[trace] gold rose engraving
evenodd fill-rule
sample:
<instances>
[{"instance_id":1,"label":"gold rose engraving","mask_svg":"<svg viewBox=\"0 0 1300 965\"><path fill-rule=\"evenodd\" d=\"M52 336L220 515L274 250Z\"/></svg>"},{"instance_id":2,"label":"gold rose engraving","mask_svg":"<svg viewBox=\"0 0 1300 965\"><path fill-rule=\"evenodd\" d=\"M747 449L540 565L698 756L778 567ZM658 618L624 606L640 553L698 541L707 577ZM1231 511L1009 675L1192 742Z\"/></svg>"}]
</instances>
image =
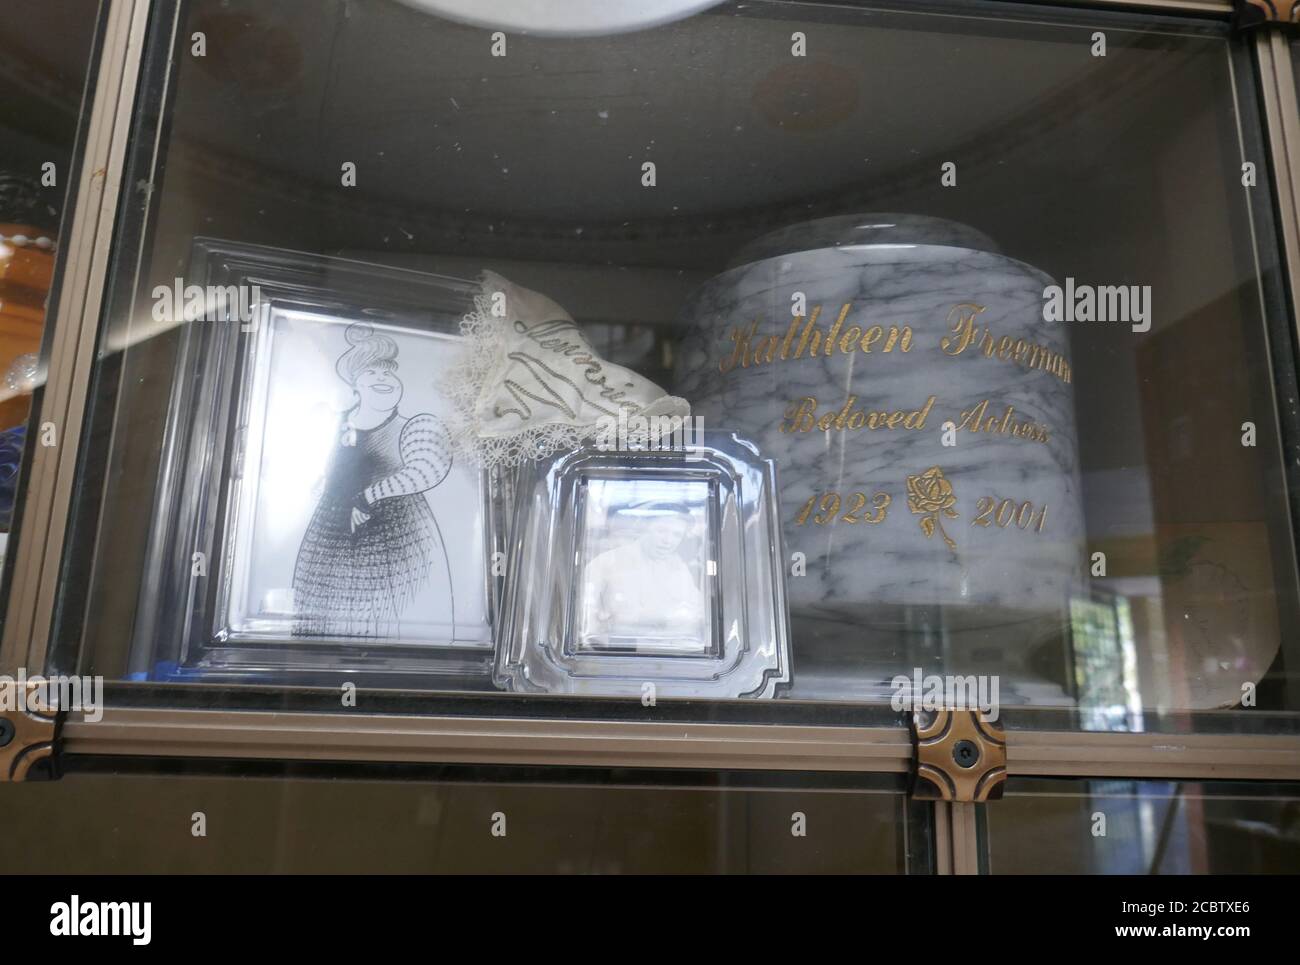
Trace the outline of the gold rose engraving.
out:
<instances>
[{"instance_id":1,"label":"gold rose engraving","mask_svg":"<svg viewBox=\"0 0 1300 965\"><path fill-rule=\"evenodd\" d=\"M959 515L955 509L956 499L952 486L939 466L933 466L918 475L908 475L905 481L909 507L912 513L921 517L920 526L926 537L931 538L937 529L950 550L955 551L956 545L943 528L942 517L955 518Z\"/></svg>"}]
</instances>

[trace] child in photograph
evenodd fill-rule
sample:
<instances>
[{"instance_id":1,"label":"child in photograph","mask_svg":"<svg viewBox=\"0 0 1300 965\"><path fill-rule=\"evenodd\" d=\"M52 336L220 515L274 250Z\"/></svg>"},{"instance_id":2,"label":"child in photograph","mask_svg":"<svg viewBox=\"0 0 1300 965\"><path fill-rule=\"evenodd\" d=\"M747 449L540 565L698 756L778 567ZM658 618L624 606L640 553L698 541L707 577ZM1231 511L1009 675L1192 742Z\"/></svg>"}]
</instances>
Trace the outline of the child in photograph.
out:
<instances>
[{"instance_id":1,"label":"child in photograph","mask_svg":"<svg viewBox=\"0 0 1300 965\"><path fill-rule=\"evenodd\" d=\"M586 565L583 575L583 626L589 647L636 647L638 640L644 641L644 649L664 648L702 651L707 650L705 602L700 583L679 551L696 524L688 508L682 504L662 502L636 507L638 533L631 541L599 554Z\"/></svg>"}]
</instances>

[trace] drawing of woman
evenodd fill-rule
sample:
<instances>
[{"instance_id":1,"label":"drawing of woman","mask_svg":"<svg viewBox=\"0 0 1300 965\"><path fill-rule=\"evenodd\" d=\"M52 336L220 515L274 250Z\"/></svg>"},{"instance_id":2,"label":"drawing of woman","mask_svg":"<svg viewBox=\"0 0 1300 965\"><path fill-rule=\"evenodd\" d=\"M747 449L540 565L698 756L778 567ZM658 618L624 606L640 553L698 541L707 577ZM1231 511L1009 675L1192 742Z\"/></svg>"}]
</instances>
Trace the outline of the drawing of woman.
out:
<instances>
[{"instance_id":1,"label":"drawing of woman","mask_svg":"<svg viewBox=\"0 0 1300 965\"><path fill-rule=\"evenodd\" d=\"M353 388L354 402L346 414L326 471L323 491L302 540L294 568L295 635L396 636L401 613L431 582L438 595L438 621L454 625L450 570L441 531L423 494L441 483L452 466L451 439L443 423L430 413L404 417L397 412L404 388L397 375L398 346L394 339L358 322L345 329L349 347L336 362L337 376Z\"/></svg>"}]
</instances>

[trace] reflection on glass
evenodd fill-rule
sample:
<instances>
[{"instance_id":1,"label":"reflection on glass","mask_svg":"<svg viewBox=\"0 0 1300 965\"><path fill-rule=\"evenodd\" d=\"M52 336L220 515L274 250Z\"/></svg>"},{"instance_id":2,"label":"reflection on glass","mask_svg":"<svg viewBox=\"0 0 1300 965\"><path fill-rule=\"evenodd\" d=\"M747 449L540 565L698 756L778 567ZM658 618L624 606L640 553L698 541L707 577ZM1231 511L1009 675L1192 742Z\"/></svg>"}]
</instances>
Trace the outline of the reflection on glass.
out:
<instances>
[{"instance_id":1,"label":"reflection on glass","mask_svg":"<svg viewBox=\"0 0 1300 965\"><path fill-rule=\"evenodd\" d=\"M1136 648L1128 599L1096 590L1091 599L1076 598L1071 600L1071 638L1073 647L1075 682L1079 696L1081 728L1087 730L1142 730L1142 707L1136 672Z\"/></svg>"},{"instance_id":2,"label":"reflection on glass","mask_svg":"<svg viewBox=\"0 0 1300 965\"><path fill-rule=\"evenodd\" d=\"M1238 783L1113 780L1082 781L1011 779L1002 802L983 808L989 870L994 873L1188 874L1294 873L1300 866L1300 790L1294 786Z\"/></svg>"},{"instance_id":3,"label":"reflection on glass","mask_svg":"<svg viewBox=\"0 0 1300 965\"><path fill-rule=\"evenodd\" d=\"M97 21L97 3L86 0L10 0L0 15L0 186L0 568L14 549L8 544L19 499L19 477L33 392L45 381L39 356L60 238L61 221L69 186L76 181L73 158L79 111L90 66L91 45Z\"/></svg>"}]
</instances>

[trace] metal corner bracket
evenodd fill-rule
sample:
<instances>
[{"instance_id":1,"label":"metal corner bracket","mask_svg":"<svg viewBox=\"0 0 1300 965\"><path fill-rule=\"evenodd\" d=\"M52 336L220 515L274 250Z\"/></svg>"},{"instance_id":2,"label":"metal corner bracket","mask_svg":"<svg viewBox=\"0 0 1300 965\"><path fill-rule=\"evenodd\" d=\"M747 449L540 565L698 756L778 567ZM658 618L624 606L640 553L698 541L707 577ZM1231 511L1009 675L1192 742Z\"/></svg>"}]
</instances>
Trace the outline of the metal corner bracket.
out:
<instances>
[{"instance_id":1,"label":"metal corner bracket","mask_svg":"<svg viewBox=\"0 0 1300 965\"><path fill-rule=\"evenodd\" d=\"M51 777L58 777L58 741L62 714L42 702L38 683L28 682L20 686L11 686L6 690L13 698L13 707L4 706L0 711L0 782L20 782L28 780L38 762L49 761L46 771Z\"/></svg>"},{"instance_id":2,"label":"metal corner bracket","mask_svg":"<svg viewBox=\"0 0 1300 965\"><path fill-rule=\"evenodd\" d=\"M958 803L982 802L1001 798L1007 774L1007 740L1005 731L977 710L942 709L935 711L917 711L912 718L912 732L916 750L912 789L913 798L935 799Z\"/></svg>"}]
</instances>

